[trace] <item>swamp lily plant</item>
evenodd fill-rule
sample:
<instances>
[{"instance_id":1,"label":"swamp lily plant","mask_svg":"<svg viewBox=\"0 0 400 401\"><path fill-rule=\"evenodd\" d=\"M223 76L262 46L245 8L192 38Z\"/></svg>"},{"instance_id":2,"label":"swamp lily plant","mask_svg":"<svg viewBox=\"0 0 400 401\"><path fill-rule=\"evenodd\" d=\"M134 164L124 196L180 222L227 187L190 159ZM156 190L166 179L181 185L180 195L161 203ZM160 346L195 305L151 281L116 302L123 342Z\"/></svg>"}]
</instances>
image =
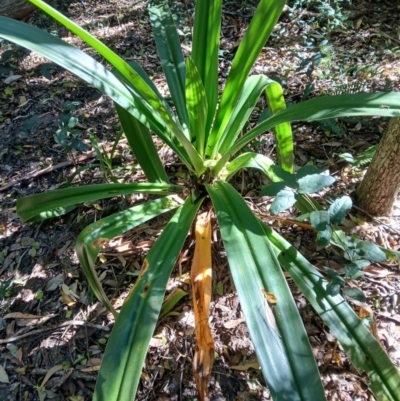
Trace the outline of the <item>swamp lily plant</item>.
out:
<instances>
[{"instance_id":1,"label":"swamp lily plant","mask_svg":"<svg viewBox=\"0 0 400 401\"><path fill-rule=\"evenodd\" d=\"M17 212L25 223L62 215L79 203L134 193L156 194L160 197L97 221L84 229L77 239L76 250L81 265L95 295L117 318L108 342L95 390L94 401L134 400L148 346L161 310L167 283L191 227L195 223L196 243L192 269L193 299L197 322L196 328L197 342L193 368L201 400L207 399L207 385L214 357L214 348L209 327L201 322L207 321L211 290L211 212L216 215L234 283L263 374L274 400L326 400L319 373L304 327L282 270L285 269L336 337L358 371L364 374L378 400L400 400L400 375L383 349L340 294L329 295L325 278L288 242L254 215L242 197L228 182L239 169L250 167L259 169L273 182L282 181L282 172L293 173L293 145L290 121L311 121L336 117L373 115L391 117L400 114L400 93L359 93L315 98L286 108L281 86L264 75L248 75L279 18L285 4L285 0L261 0L236 53L222 93L218 93L218 54L221 22L222 0L201 0L196 3L191 56L184 58L171 13L166 4L149 7L149 14L159 54L174 107L170 107L142 68L134 61L126 62L88 32L40 0L29 0L78 36L110 63L112 72L80 50L46 32L24 23L0 16L0 37L32 50L66 69L110 97L114 102L126 138L147 178L147 183L105 184L63 189L17 199ZM159 215L174 210L175 212L144 260L140 275L118 314L104 292L94 269L97 256L105 242ZM187 168L191 184L187 189L170 183L152 140L152 132L172 149ZM244 147L265 131L274 131L280 171L269 157L253 152L243 152ZM250 129L244 128L260 96L265 92L270 116ZM305 193L297 195L296 205L302 213L309 213L322 208Z\"/></svg>"}]
</instances>

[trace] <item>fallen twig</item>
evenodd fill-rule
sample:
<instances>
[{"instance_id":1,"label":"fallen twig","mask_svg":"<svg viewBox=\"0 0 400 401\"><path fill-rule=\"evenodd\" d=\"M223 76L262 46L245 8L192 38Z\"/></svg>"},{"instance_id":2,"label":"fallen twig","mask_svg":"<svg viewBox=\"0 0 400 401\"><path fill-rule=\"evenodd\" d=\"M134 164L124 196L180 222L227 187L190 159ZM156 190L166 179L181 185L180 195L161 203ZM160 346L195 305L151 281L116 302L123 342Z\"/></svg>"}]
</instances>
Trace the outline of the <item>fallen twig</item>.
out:
<instances>
[{"instance_id":1,"label":"fallen twig","mask_svg":"<svg viewBox=\"0 0 400 401\"><path fill-rule=\"evenodd\" d=\"M314 227L311 226L311 224L302 222L295 220L277 216L273 215L269 215L257 213L258 212L253 212L257 217L262 219L269 220L277 220L289 225L296 225L303 228L311 230L316 231Z\"/></svg>"},{"instance_id":2,"label":"fallen twig","mask_svg":"<svg viewBox=\"0 0 400 401\"><path fill-rule=\"evenodd\" d=\"M69 377L71 377L75 379L82 379L88 381L95 381L97 376L98 375L92 375L82 372L78 370L74 370ZM45 375L47 374L50 369L36 368L31 371L32 374L40 376ZM65 372L63 371L59 371L54 373L54 376L60 376Z\"/></svg>"},{"instance_id":3,"label":"fallen twig","mask_svg":"<svg viewBox=\"0 0 400 401\"><path fill-rule=\"evenodd\" d=\"M41 170L31 172L24 176L16 180L12 181L5 185L0 188L0 192L3 192L17 184L23 181L30 180L63 168L73 165L74 163L71 159L66 161L62 162L52 166L50 166ZM80 156L75 159L75 164L81 163L91 158L97 157L95 151L90 152ZM108 152L113 148L113 145L109 145L105 147L105 151ZM121 144L126 141L120 141Z\"/></svg>"},{"instance_id":4,"label":"fallen twig","mask_svg":"<svg viewBox=\"0 0 400 401\"><path fill-rule=\"evenodd\" d=\"M85 326L94 328L100 330L107 331L111 330L107 327L83 321L67 321L59 324L31 331L30 332L0 340L0 344L4 344L14 342L37 334L41 334L45 331L50 330L54 330L58 329L62 327L71 326Z\"/></svg>"},{"instance_id":5,"label":"fallen twig","mask_svg":"<svg viewBox=\"0 0 400 401\"><path fill-rule=\"evenodd\" d=\"M23 181L30 180L38 177L52 172L69 166L73 164L73 161L68 160L46 168L36 171L30 173L16 180L10 182L4 186L0 187L0 193L6 190ZM80 163L87 160L87 159L95 157L95 152L89 153L91 154L83 155L76 159L76 163Z\"/></svg>"},{"instance_id":6,"label":"fallen twig","mask_svg":"<svg viewBox=\"0 0 400 401\"><path fill-rule=\"evenodd\" d=\"M365 210L355 205L353 205L354 208L360 211L366 215L374 221L388 228L394 233L400 235L400 231L397 230L388 224L384 222L378 218L372 215Z\"/></svg>"}]
</instances>

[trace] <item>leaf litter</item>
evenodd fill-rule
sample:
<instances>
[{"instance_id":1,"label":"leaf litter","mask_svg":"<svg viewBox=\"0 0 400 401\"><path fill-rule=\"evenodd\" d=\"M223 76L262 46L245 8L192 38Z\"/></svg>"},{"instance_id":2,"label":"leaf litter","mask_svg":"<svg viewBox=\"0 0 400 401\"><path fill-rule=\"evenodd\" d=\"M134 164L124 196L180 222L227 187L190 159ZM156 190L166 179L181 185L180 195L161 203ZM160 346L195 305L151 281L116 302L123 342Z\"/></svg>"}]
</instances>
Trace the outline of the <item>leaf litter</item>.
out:
<instances>
[{"instance_id":1,"label":"leaf litter","mask_svg":"<svg viewBox=\"0 0 400 401\"><path fill-rule=\"evenodd\" d=\"M81 102L75 114L83 141L90 145L89 134L94 133L109 151L119 126L109 100L56 66L45 66L47 60L21 49L14 49L8 72L1 75L0 114L1 145L0 196L0 309L0 399L22 394L26 400L59 398L74 401L91 399L97 372L114 319L94 298L79 268L73 247L77 234L88 223L124 208L131 202L145 200L146 195L102 201L95 207L85 205L59 220L23 226L15 214L15 198L59 187L81 167L86 168L74 176L72 184L104 182L103 174L96 164L95 151L75 152L72 159L53 140L65 103L71 100ZM371 3L358 0L353 13L354 29L344 25L336 27L329 35L316 21L312 11L287 8L253 71L283 78L289 100L301 99L310 83L317 94L355 89L370 90L399 89L400 63L395 53L398 43L393 7L389 2ZM212 235L213 273L209 322L215 345L215 363L210 372L209 397L214 400L270 400L230 277L220 238L214 228ZM192 298L183 295L158 323L143 370L138 400L190 400L198 396L191 368L195 356L196 344L193 335L196 329ZM363 168L356 168L338 156L344 153L358 155L378 142L387 122L379 119L344 119L324 125L295 123L293 127L296 144L296 164L301 165L311 161L318 167L329 167L338 179L333 194L350 193L361 178ZM157 58L144 3L110 0L106 2L73 2L66 12L76 21L89 26L94 34L128 58L134 58L147 70L164 96L168 95ZM367 303L349 300L360 317L371 320L370 327L399 368L400 364L400 280L399 265L393 261L372 264L364 268L364 276L353 283L367 295ZM356 373L334 338L289 279L289 283L304 321L329 400L375 400L367 389L365 379ZM126 235L112 240L103 249L96 268L108 295L115 300L115 306L121 305L139 272L145 256L167 220L158 218ZM269 213L270 200L257 197L264 178L257 172L246 170L234 177L235 187L244 195L255 212L285 234L286 238L317 265L334 267L343 265L342 257L334 252L326 254L315 245L315 233L307 223L295 225L296 216L289 212L274 216ZM398 200L390 219L371 217L354 208L346 218L343 229L348 233L395 250L400 250L400 204ZM230 2L224 5L223 39L221 43L220 78L225 78L239 40L252 12L251 1L246 5ZM169 295L177 290L191 293L189 274L194 252L192 238L188 237L187 244L168 286ZM316 54L300 45L304 37L319 36L329 38L323 61L308 74L299 75L295 70L301 66L300 57L313 59ZM144 176L121 139L113 165L119 179L143 180ZM157 141L163 162L173 182L184 183L185 172L168 149ZM190 52L190 22L183 5L175 4L175 9L185 51ZM35 13L29 20L38 26L58 32L59 36L78 46L82 44L45 16ZM272 153L272 135L264 134L254 146L266 154ZM3 44L0 53L10 49ZM260 110L266 105L261 98Z\"/></svg>"}]
</instances>

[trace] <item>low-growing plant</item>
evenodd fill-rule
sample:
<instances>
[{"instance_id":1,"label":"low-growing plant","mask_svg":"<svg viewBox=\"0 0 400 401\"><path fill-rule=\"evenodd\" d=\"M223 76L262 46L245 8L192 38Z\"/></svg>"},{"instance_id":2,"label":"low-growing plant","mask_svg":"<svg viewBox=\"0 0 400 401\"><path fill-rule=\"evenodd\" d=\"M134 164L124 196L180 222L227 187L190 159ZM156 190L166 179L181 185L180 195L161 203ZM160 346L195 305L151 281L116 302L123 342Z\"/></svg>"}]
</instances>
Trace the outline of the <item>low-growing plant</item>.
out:
<instances>
[{"instance_id":1,"label":"low-growing plant","mask_svg":"<svg viewBox=\"0 0 400 401\"><path fill-rule=\"evenodd\" d=\"M113 175L113 159L115 155L117 146L121 137L123 133L123 130L120 130L115 139L112 147L109 154L103 145L101 150L98 141L95 135L90 135L90 139L96 153L96 155L100 163L100 168L103 173L105 180L111 179L110 180L115 183L118 183L117 179Z\"/></svg>"},{"instance_id":2,"label":"low-growing plant","mask_svg":"<svg viewBox=\"0 0 400 401\"><path fill-rule=\"evenodd\" d=\"M297 11L301 16L304 11L308 14L306 22L300 19L297 19L296 23L300 25L312 25L314 29L321 27L322 31L328 31L344 25L352 25L352 21L348 19L350 11L346 10L351 2L351 1L336 0L328 2L321 0L294 0L287 3L293 8L290 10L290 14L294 19L297 15L292 11Z\"/></svg>"},{"instance_id":3,"label":"low-growing plant","mask_svg":"<svg viewBox=\"0 0 400 401\"><path fill-rule=\"evenodd\" d=\"M363 276L361 269L375 262L381 262L387 260L387 255L374 243L361 240L354 236L347 236L338 227L353 204L351 198L345 195L330 202L329 209L321 210L317 207L311 212L307 212L296 219L301 222L308 220L312 227L317 231L316 242L318 246L325 247L332 243L343 250L343 258L350 262L343 265L343 272L346 279L353 279ZM261 190L260 195L276 196L269 209L274 215L291 207L300 200L302 195L318 192L335 182L335 178L313 165L305 165L294 174L289 173L278 166L273 166L273 171L282 181L269 184ZM331 281L326 288L328 294L334 296L342 290L349 297L365 301L365 297L360 290L346 286L346 282L338 272L326 267L326 272Z\"/></svg>"},{"instance_id":4,"label":"low-growing plant","mask_svg":"<svg viewBox=\"0 0 400 401\"><path fill-rule=\"evenodd\" d=\"M59 124L59 128L54 136L55 142L61 146L65 150L69 152L72 150L86 151L91 148L80 139L81 134L76 128L78 122L78 118L72 114L76 109L80 102L66 102L62 110L60 117Z\"/></svg>"},{"instance_id":5,"label":"low-growing plant","mask_svg":"<svg viewBox=\"0 0 400 401\"><path fill-rule=\"evenodd\" d=\"M354 156L350 153L345 153L339 154L339 158L343 159L353 166L358 168L362 166L371 162L377 150L378 146L379 145L374 145L362 151L360 155Z\"/></svg>"},{"instance_id":6,"label":"low-growing plant","mask_svg":"<svg viewBox=\"0 0 400 401\"><path fill-rule=\"evenodd\" d=\"M295 248L271 228L256 218L242 197L227 181L241 169L249 167L260 169L274 182L283 181L281 171L293 174L293 142L290 122L300 120L312 121L336 117L369 115L394 116L400 114L400 95L396 93L363 93L314 98L286 108L281 86L265 75L248 75L286 5L284 0L261 0L233 60L222 94L218 90L218 54L221 20L222 0L205 0L196 2L191 56L184 59L174 21L166 4L149 7L150 19L174 109L164 99L143 69L134 61L126 62L85 30L40 0L29 0L83 39L113 66L112 72L86 54L54 36L26 24L0 17L0 37L39 53L73 73L113 99L128 142L149 182L145 183L103 184L57 190L17 199L17 211L25 223L56 216L70 211L78 203L140 192L162 195L157 199L139 204L93 223L83 230L77 239L76 250L82 268L95 295L117 318L108 342L95 390L94 400L134 400L148 346L160 313L168 279L192 225L195 220L196 243L192 269L193 303L195 312L197 341L193 369L201 400L205 399L214 356L214 347L207 321L211 289L211 209L216 215L234 283L262 371L274 400L324 400L325 396L318 370L305 329L283 273L284 268L337 338L358 371L364 373L372 390L379 400L399 400L400 376L387 354L340 294L330 295L327 281ZM135 284L118 314L102 288L94 266L101 247L112 238L134 228L156 216L172 210L177 210L147 255ZM175 152L187 169L188 187L171 184L152 141L151 131ZM275 132L279 172L270 158L254 152L237 153L258 136L271 129ZM304 214L323 210L302 188L316 181L312 174L306 174L290 186L297 191L291 202ZM243 129L263 91L268 99L269 116L257 125ZM329 242L341 245L340 230L334 225Z\"/></svg>"}]
</instances>

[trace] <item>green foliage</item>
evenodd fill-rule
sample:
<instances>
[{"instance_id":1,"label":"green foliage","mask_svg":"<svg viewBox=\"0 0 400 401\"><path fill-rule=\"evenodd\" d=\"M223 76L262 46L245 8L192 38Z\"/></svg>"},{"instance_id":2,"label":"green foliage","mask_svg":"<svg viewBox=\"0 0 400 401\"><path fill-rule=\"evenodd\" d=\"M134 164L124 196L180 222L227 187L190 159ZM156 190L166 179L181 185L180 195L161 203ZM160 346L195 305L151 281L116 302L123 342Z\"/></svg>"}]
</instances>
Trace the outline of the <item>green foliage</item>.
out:
<instances>
[{"instance_id":1,"label":"green foliage","mask_svg":"<svg viewBox=\"0 0 400 401\"><path fill-rule=\"evenodd\" d=\"M327 211L321 209L312 211L302 215L297 220L302 221L309 220L310 224L317 232L316 242L318 246L326 247L332 243L343 250L343 257L351 262L344 265L345 276L349 279L356 279L363 275L360 269L373 263L385 260L387 256L378 246L373 243L360 240L351 236L347 236L341 231L336 228L342 221L352 206L351 197L343 196L331 203ZM294 205L301 200L301 194L316 192L331 184L335 179L326 175L316 167L312 165L305 165L296 174L290 175L275 165L273 169L278 179L284 180L267 185L261 192L260 195L276 196L270 207L271 213L278 213ZM346 286L346 281L338 272L326 267L327 274L330 281L327 287L327 293L332 296L338 295L341 291L350 298L361 299L365 300L365 297L361 291Z\"/></svg>"},{"instance_id":2,"label":"green foliage","mask_svg":"<svg viewBox=\"0 0 400 401\"><path fill-rule=\"evenodd\" d=\"M330 221L333 224L338 225L344 219L346 214L348 210L350 210L352 206L352 202L349 196L344 196L340 198L335 200L330 206L328 210Z\"/></svg>"},{"instance_id":3,"label":"green foliage","mask_svg":"<svg viewBox=\"0 0 400 401\"><path fill-rule=\"evenodd\" d=\"M73 150L85 151L89 150L89 146L83 142L79 139L80 135L79 131L75 129L78 123L78 118L72 115L72 114L80 103L78 102L67 102L64 106L61 113L60 118L60 124L59 128L54 136L55 142L59 144L62 148L68 151Z\"/></svg>"},{"instance_id":4,"label":"green foliage","mask_svg":"<svg viewBox=\"0 0 400 401\"><path fill-rule=\"evenodd\" d=\"M340 138L344 136L345 135L345 131L344 130L340 124L336 119L325 119L327 120L322 120L317 123L322 130L334 133Z\"/></svg>"},{"instance_id":5,"label":"green foliage","mask_svg":"<svg viewBox=\"0 0 400 401\"><path fill-rule=\"evenodd\" d=\"M100 149L98 141L96 137L92 134L90 136L90 140L94 149L95 149L96 155L100 163L100 168L103 173L105 179L110 178L111 182L118 183L117 179L113 177L112 173L113 167L113 158L115 154L119 141L123 133L123 130L120 130L116 137L112 148L109 154L103 146L102 149Z\"/></svg>"},{"instance_id":6,"label":"green foliage","mask_svg":"<svg viewBox=\"0 0 400 401\"><path fill-rule=\"evenodd\" d=\"M330 185L336 180L332 177L327 175L316 167L311 165L307 165L299 169L300 170L295 174L291 174L285 171L280 166L274 166L273 171L282 181L270 184L261 190L260 195L276 196L276 197L271 206L271 212L275 214L279 213L294 205L299 199L299 194L309 194L317 192Z\"/></svg>"},{"instance_id":7,"label":"green foliage","mask_svg":"<svg viewBox=\"0 0 400 401\"><path fill-rule=\"evenodd\" d=\"M349 11L346 10L346 5L352 2L349 0L336 0L328 2L321 0L291 0L287 3L293 8L290 10L293 17L302 10L305 9L310 12L309 18L314 27L314 29L320 25L323 30L330 30L352 22L348 20ZM298 21L299 24L304 24L304 21Z\"/></svg>"},{"instance_id":8,"label":"green foliage","mask_svg":"<svg viewBox=\"0 0 400 401\"><path fill-rule=\"evenodd\" d=\"M361 154L354 157L351 153L343 153L339 155L339 157L345 160L350 164L355 167L361 167L366 164L370 163L377 150L378 146L379 145L374 145L364 150Z\"/></svg>"},{"instance_id":9,"label":"green foliage","mask_svg":"<svg viewBox=\"0 0 400 401\"><path fill-rule=\"evenodd\" d=\"M319 191L335 180L314 166L305 166L293 175L293 141L290 122L300 120L315 121L346 116L394 116L400 109L399 93L345 94L308 100L286 108L280 84L263 74L247 77L273 29L285 4L285 0L261 0L235 56L221 96L218 85L218 62L222 1L198 1L196 5L191 56L184 60L173 19L167 4L150 7L150 19L174 108L170 107L142 68L134 62L127 63L88 32L40 0L29 0L76 34L112 66L112 72L86 54L55 37L32 26L0 17L0 36L37 52L81 78L113 100L129 145L148 179L149 183L105 184L58 190L19 199L16 210L25 222L58 216L69 211L78 203L139 192L162 195L159 199L139 205L92 223L79 234L76 246L77 255L93 292L117 318L108 342L93 399L97 401L134 400L147 350L159 316L168 279L199 209L208 195L216 212L231 271L262 371L274 399L307 400L324 400L325 396L311 348L297 309L281 269L282 265L337 337L357 369L370 377L372 390L379 400L399 400L400 376L385 353L339 293L346 280L331 273L330 283L283 238L257 219L239 194L227 181L239 170L246 167L258 168L274 183L262 190L263 195L276 195L273 205L275 213L295 205L319 231L320 241L341 247L348 261L347 273L354 277L366 261L384 260L387 252L369 243L345 236L336 226L351 205L347 198L336 200L326 211L308 194ZM107 241L160 214L173 209L177 210L146 257L137 281L118 314L102 289L94 267L99 250ZM152 139L154 133L175 152L187 169L188 183L186 188L170 185ZM235 156L249 143L268 130L274 130L277 145L279 166L266 156L251 151ZM260 96L265 91L268 101L268 112L263 120L249 130L246 124ZM264 295L267 290L278 300L270 319ZM109 160L98 150L100 160L108 167ZM187 198L180 201L175 193Z\"/></svg>"},{"instance_id":10,"label":"green foliage","mask_svg":"<svg viewBox=\"0 0 400 401\"><path fill-rule=\"evenodd\" d=\"M3 52L0 59L0 73L5 75L10 73L11 70L12 72L12 67L9 62L13 56L14 55L14 51L10 49Z\"/></svg>"}]
</instances>

